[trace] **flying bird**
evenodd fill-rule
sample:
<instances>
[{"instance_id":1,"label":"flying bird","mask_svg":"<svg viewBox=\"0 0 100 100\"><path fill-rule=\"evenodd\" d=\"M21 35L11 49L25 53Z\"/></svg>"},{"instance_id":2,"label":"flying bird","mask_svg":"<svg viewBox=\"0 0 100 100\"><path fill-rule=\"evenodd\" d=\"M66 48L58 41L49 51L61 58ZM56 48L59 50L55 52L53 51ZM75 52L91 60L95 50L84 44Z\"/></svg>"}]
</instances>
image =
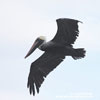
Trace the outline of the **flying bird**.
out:
<instances>
[{"instance_id":1,"label":"flying bird","mask_svg":"<svg viewBox=\"0 0 100 100\"><path fill-rule=\"evenodd\" d=\"M61 18L56 20L58 28L57 32L53 39L51 41L47 42L46 41L45 37L43 36L38 37L35 41L31 48L25 57L26 58L37 48L38 48L43 51L44 51L43 55L41 56L31 64L30 73L29 72L27 87L29 88L30 94L36 95L35 94L37 90L37 93L39 93L39 88L40 90L41 85L48 74L60 64L65 58L65 56L70 56L74 59L76 60L77 59L83 58L85 56L85 52L84 48L73 48L73 45L79 34L78 26L78 22L80 22L80 21L73 19L65 18Z\"/></svg>"}]
</instances>

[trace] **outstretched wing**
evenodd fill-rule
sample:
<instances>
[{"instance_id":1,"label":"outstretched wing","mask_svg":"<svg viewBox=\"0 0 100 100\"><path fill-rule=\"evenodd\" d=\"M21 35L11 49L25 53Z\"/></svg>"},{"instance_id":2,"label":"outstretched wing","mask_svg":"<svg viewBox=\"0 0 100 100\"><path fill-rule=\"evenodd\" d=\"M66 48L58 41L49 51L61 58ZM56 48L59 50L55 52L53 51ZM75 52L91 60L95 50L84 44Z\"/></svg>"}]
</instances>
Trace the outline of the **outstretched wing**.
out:
<instances>
[{"instance_id":1,"label":"outstretched wing","mask_svg":"<svg viewBox=\"0 0 100 100\"><path fill-rule=\"evenodd\" d=\"M56 34L52 41L59 43L64 45L71 46L71 44L74 44L75 40L76 40L79 33L78 26L78 22L81 22L77 20L64 18L65 19L58 19L56 20L57 22L58 29Z\"/></svg>"},{"instance_id":2,"label":"outstretched wing","mask_svg":"<svg viewBox=\"0 0 100 100\"><path fill-rule=\"evenodd\" d=\"M58 55L45 52L43 55L34 62L31 64L30 73L29 74L28 81L27 85L30 91L30 95L33 91L33 95L35 95L35 87L37 91L37 93L39 93L39 89L45 78L55 67L56 69L56 66L60 64L63 60L65 57L64 55Z\"/></svg>"}]
</instances>

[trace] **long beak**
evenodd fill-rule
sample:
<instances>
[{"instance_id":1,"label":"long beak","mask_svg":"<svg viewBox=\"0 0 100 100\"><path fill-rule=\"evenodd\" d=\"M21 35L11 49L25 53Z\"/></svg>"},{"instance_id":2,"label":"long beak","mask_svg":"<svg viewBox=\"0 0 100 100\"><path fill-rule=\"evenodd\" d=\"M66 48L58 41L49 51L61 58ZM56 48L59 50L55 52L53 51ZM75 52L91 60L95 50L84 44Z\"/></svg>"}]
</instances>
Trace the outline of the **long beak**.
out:
<instances>
[{"instance_id":1,"label":"long beak","mask_svg":"<svg viewBox=\"0 0 100 100\"><path fill-rule=\"evenodd\" d=\"M25 57L26 58L30 55L31 55L34 50L38 47L38 42L35 42L32 46L29 51Z\"/></svg>"}]
</instances>

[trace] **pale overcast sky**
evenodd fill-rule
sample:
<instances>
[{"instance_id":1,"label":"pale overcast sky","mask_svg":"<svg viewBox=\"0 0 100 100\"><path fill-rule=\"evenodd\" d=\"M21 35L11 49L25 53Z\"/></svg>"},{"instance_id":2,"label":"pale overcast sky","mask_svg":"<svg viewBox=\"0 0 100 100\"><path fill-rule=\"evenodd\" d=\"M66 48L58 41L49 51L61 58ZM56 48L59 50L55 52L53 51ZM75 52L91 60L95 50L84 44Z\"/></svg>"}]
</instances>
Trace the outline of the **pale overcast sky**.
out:
<instances>
[{"instance_id":1,"label":"pale overcast sky","mask_svg":"<svg viewBox=\"0 0 100 100\"><path fill-rule=\"evenodd\" d=\"M68 100L100 100L100 60L100 39L99 41L100 33L100 11L99 13L100 7L100 0L0 0L0 62L1 60L0 67L0 100L55 100L59 100L63 99ZM29 95L29 92L26 86L27 86L27 79L29 72L31 62L32 62L39 57L42 53L42 51L38 50L35 51L29 58L25 59L24 58L24 57L36 38L41 35L46 36L48 41L49 40L53 38L53 37L56 33L57 28L56 21L54 21L58 18L68 18L77 19L83 22L83 24L79 24L79 28L80 32L79 36L74 47L83 47L87 50L86 57L83 59L75 61L70 57L66 57L66 58L63 63L62 63L52 72L51 72L45 80L40 89L40 93L38 94L34 97Z\"/></svg>"}]
</instances>

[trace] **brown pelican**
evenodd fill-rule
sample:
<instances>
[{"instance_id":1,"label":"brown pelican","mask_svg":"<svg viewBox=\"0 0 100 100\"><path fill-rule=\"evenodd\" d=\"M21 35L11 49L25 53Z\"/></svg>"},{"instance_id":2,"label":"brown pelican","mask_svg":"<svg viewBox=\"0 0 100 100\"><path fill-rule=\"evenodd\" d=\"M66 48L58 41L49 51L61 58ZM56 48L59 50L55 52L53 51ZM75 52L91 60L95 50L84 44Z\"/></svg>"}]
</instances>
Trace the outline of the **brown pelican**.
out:
<instances>
[{"instance_id":1,"label":"brown pelican","mask_svg":"<svg viewBox=\"0 0 100 100\"><path fill-rule=\"evenodd\" d=\"M84 48L79 48L75 49L72 44L74 44L75 40L76 40L78 35L79 35L78 25L78 21L79 23L80 21L72 19L65 18L61 18L56 20L57 22L58 29L56 34L52 40L48 42L46 42L46 40L44 36L41 36L37 38L29 51L25 57L25 58L29 56L36 48L38 48L43 51L44 51L44 54L41 56L35 61L31 64L30 72L29 74L27 86L29 88L30 92L30 95L32 92L34 96L35 95L35 91L36 89L38 94L39 93L39 89L41 86L41 85L48 74L55 68L64 60L65 56L70 56L74 59L76 60L77 59L83 58L85 56L85 52Z\"/></svg>"}]
</instances>

